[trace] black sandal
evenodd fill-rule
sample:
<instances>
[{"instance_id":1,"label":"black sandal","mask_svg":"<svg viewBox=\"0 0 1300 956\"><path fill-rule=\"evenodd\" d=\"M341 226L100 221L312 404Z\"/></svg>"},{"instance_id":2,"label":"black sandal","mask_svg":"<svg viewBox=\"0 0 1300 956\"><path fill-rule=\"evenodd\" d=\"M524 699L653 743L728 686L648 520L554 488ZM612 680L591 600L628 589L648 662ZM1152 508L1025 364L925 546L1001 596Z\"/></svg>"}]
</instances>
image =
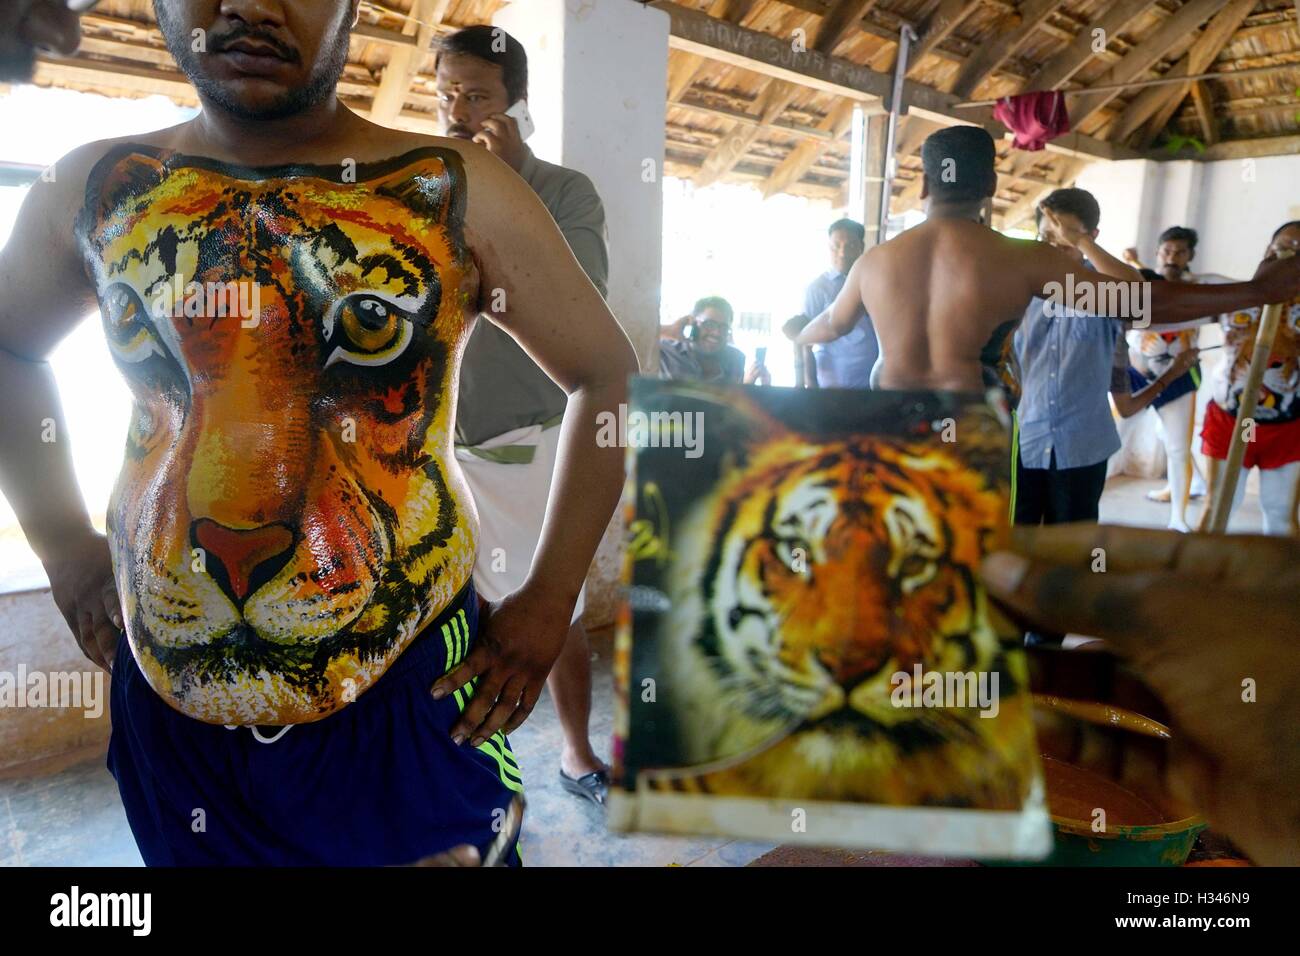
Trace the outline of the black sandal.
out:
<instances>
[{"instance_id":1,"label":"black sandal","mask_svg":"<svg viewBox=\"0 0 1300 956\"><path fill-rule=\"evenodd\" d=\"M594 771L576 778L570 776L561 769L560 774L562 786L566 791L586 799L599 806L604 806L610 782L608 773L604 771Z\"/></svg>"}]
</instances>

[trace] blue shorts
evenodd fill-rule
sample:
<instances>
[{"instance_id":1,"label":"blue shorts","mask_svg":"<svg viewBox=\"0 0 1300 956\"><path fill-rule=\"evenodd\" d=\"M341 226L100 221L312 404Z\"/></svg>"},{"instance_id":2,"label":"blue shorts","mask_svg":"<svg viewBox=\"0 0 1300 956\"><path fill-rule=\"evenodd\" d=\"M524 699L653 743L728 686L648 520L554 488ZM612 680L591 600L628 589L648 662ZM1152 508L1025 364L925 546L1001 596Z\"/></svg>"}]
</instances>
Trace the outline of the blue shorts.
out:
<instances>
[{"instance_id":1,"label":"blue shorts","mask_svg":"<svg viewBox=\"0 0 1300 956\"><path fill-rule=\"evenodd\" d=\"M112 733L107 757L138 847L146 865L405 865L464 843L485 850L495 837L506 808L523 786L518 764L501 732L477 748L453 743L449 734L473 690L469 686L436 702L429 691L434 681L466 657L477 633L479 608L476 592L468 586L357 701L320 721L283 728L224 727L192 719L171 708L145 681L124 638L119 645L111 686ZM520 861L516 846L504 858L513 865Z\"/></svg>"}]
</instances>

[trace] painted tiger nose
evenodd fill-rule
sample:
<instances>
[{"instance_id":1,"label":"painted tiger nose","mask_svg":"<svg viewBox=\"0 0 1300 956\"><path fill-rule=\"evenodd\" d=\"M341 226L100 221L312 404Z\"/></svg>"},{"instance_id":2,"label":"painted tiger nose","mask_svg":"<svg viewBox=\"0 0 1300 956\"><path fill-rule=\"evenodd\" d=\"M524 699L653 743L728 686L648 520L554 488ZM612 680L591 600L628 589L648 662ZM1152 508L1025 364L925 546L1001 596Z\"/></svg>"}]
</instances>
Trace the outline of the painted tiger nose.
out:
<instances>
[{"instance_id":1,"label":"painted tiger nose","mask_svg":"<svg viewBox=\"0 0 1300 956\"><path fill-rule=\"evenodd\" d=\"M251 529L234 529L205 518L195 521L192 530L194 543L206 554L205 563L208 572L236 605L241 606L248 596L276 575L289 560L294 542L294 535L285 525L273 524Z\"/></svg>"}]
</instances>

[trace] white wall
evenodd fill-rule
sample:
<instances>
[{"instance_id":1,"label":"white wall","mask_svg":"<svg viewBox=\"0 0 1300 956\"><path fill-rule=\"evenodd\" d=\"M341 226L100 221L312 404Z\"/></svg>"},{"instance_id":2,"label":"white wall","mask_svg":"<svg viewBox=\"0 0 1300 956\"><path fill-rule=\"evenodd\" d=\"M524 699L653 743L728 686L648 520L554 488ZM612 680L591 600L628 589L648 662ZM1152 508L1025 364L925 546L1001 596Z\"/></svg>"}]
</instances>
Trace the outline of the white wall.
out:
<instances>
[{"instance_id":1,"label":"white wall","mask_svg":"<svg viewBox=\"0 0 1300 956\"><path fill-rule=\"evenodd\" d=\"M1093 193L1101 205L1101 215L1099 241L1104 247L1117 253L1130 246L1138 245L1144 216L1142 205L1148 162L1140 160L1107 163L1096 163L1086 168L1078 177L1076 185Z\"/></svg>"},{"instance_id":2,"label":"white wall","mask_svg":"<svg viewBox=\"0 0 1300 956\"><path fill-rule=\"evenodd\" d=\"M1263 255L1273 231L1284 222L1300 219L1300 156L1292 155L1243 160L1228 160L1204 164L1198 213L1190 224L1200 232L1196 264L1200 271L1212 271L1243 279L1251 276Z\"/></svg>"},{"instance_id":3,"label":"white wall","mask_svg":"<svg viewBox=\"0 0 1300 956\"><path fill-rule=\"evenodd\" d=\"M1153 265L1158 235L1168 226L1181 225L1197 229L1200 238L1193 270L1246 278L1253 274L1273 232L1281 223L1300 218L1300 156L1293 155L1244 160L1155 162L1143 160L1093 164L1079 176L1077 185L1095 193L1102 208L1099 242L1114 253L1135 244L1144 262Z\"/></svg>"},{"instance_id":4,"label":"white wall","mask_svg":"<svg viewBox=\"0 0 1300 956\"><path fill-rule=\"evenodd\" d=\"M529 144L540 158L584 172L593 180L604 203L609 227L611 262L608 302L635 345L644 367L648 367L657 338L662 260L662 177L666 110L668 15L625 0L517 0L498 11L493 20L523 43L529 56L530 80L529 106L538 128ZM653 181L646 182L642 172L648 160L652 165Z\"/></svg>"}]
</instances>

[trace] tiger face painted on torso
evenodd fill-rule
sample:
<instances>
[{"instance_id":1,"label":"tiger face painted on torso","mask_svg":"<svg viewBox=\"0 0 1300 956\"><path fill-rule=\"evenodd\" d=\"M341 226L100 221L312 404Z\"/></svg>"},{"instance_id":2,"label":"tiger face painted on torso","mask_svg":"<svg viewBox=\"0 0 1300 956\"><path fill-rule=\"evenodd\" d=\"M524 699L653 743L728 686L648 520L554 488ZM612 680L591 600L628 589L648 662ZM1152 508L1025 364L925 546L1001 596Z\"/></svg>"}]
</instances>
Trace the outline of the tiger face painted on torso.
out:
<instances>
[{"instance_id":1,"label":"tiger face painted on torso","mask_svg":"<svg viewBox=\"0 0 1300 956\"><path fill-rule=\"evenodd\" d=\"M1300 298L1284 304L1277 331L1258 398L1254 419L1261 424L1274 424L1292 421L1300 416L1300 341ZM1220 319L1224 334L1223 360L1216 371L1212 393L1213 400L1226 411L1233 414L1237 412L1248 374L1263 311L1261 306L1223 314Z\"/></svg>"},{"instance_id":2,"label":"tiger face painted on torso","mask_svg":"<svg viewBox=\"0 0 1300 956\"><path fill-rule=\"evenodd\" d=\"M471 498L451 452L457 370L479 281L461 232L467 189L458 153L431 147L352 170L338 167L239 168L135 145L111 152L91 175L78 234L98 291L108 343L135 399L124 464L109 510L109 533L130 647L150 685L172 706L195 719L224 724L285 724L322 719L364 691L469 581L478 530Z\"/></svg>"},{"instance_id":3,"label":"tiger face painted on torso","mask_svg":"<svg viewBox=\"0 0 1300 956\"><path fill-rule=\"evenodd\" d=\"M822 442L794 435L768 442L676 531L675 540L716 542L707 554L679 557L662 660L686 753L695 765L747 753L752 755L712 771L645 773L650 786L722 794L951 806L1020 807L1032 772L1033 733L1023 712L1025 677L1019 657L1008 661L972 572L1004 522L1006 499L955 456L933 446L869 436ZM891 703L892 677L918 664L926 671L997 671L1003 720L951 708L900 708Z\"/></svg>"}]
</instances>

